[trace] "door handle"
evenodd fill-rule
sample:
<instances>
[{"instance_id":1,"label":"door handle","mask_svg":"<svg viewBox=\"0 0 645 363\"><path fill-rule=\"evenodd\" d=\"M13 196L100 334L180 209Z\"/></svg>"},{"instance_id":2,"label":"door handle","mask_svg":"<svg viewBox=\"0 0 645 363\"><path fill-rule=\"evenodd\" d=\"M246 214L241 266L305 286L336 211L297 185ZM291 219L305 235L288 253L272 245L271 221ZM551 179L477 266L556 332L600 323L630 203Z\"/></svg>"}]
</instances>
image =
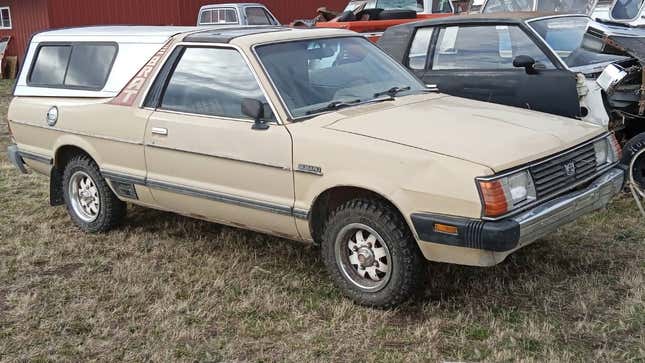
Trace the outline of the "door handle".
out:
<instances>
[{"instance_id":1,"label":"door handle","mask_svg":"<svg viewBox=\"0 0 645 363\"><path fill-rule=\"evenodd\" d=\"M156 127L152 127L151 132L152 134L161 135L165 136L168 135L168 131L166 128Z\"/></svg>"}]
</instances>

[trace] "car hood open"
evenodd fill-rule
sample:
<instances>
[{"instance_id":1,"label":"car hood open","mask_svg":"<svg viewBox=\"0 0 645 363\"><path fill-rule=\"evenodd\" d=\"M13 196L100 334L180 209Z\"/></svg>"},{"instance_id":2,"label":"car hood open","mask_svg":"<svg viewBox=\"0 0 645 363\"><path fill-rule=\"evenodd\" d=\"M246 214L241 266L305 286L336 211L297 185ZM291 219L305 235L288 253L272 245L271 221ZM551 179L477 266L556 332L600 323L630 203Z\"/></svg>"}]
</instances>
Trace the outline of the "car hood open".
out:
<instances>
[{"instance_id":1,"label":"car hood open","mask_svg":"<svg viewBox=\"0 0 645 363\"><path fill-rule=\"evenodd\" d=\"M400 98L386 103L348 108L337 112L339 118L324 127L336 130L417 148L465 160L486 166L497 172L530 162L556 153L581 143L603 133L603 128L582 121L511 107L448 96L426 95L418 95Z\"/></svg>"}]
</instances>

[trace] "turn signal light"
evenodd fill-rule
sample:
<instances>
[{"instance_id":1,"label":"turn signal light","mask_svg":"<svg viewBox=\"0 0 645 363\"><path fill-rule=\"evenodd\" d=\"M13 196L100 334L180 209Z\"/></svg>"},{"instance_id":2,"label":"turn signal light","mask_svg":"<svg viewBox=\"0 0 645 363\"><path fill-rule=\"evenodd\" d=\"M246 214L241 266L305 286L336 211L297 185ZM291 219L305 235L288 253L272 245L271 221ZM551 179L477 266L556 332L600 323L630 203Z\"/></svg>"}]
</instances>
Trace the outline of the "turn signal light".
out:
<instances>
[{"instance_id":1,"label":"turn signal light","mask_svg":"<svg viewBox=\"0 0 645 363\"><path fill-rule=\"evenodd\" d=\"M435 223L434 228L435 232L436 232L453 235L458 235L458 228L455 226L448 225L437 223Z\"/></svg>"},{"instance_id":2,"label":"turn signal light","mask_svg":"<svg viewBox=\"0 0 645 363\"><path fill-rule=\"evenodd\" d=\"M489 217L496 217L505 214L509 211L506 196L501 181L497 180L492 180L488 181L480 181L479 183L484 205L484 214Z\"/></svg>"}]
</instances>

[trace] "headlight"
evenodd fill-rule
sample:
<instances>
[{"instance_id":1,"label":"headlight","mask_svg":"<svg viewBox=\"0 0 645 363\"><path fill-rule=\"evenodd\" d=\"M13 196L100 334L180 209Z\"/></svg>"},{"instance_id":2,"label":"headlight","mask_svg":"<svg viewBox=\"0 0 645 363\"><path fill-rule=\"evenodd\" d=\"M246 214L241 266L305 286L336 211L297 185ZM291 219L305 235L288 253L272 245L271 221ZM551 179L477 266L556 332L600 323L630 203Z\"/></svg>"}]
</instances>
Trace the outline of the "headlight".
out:
<instances>
[{"instance_id":1,"label":"headlight","mask_svg":"<svg viewBox=\"0 0 645 363\"><path fill-rule=\"evenodd\" d=\"M614 134L612 134L606 138L601 139L595 142L594 146L596 162L597 167L602 167L608 164L614 163L618 161L622 156L622 150Z\"/></svg>"},{"instance_id":2,"label":"headlight","mask_svg":"<svg viewBox=\"0 0 645 363\"><path fill-rule=\"evenodd\" d=\"M482 200L484 208L484 215L487 217L497 217L507 213L517 208L532 202L536 200L536 192L531 175L526 169L515 173L492 179L478 179L479 188L481 192Z\"/></svg>"}]
</instances>

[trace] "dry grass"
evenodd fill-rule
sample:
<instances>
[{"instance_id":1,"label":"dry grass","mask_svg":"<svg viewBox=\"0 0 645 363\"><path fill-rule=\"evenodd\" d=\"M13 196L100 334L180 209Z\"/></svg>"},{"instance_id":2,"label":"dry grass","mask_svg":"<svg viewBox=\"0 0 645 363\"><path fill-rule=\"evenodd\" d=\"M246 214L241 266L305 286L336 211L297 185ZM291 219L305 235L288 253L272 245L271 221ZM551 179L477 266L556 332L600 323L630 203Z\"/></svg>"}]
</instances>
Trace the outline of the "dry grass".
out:
<instances>
[{"instance_id":1,"label":"dry grass","mask_svg":"<svg viewBox=\"0 0 645 363\"><path fill-rule=\"evenodd\" d=\"M485 269L438 264L429 265L425 297L391 312L358 307L342 297L326 277L317 249L297 243L151 210L131 206L125 226L108 234L88 235L76 230L62 207L48 207L47 179L37 175L22 176L11 167L3 152L0 158L0 361L154 360L159 361L304 361L327 360L344 361L455 360L478 361L645 361L645 226L633 202L625 196L605 210L595 214L519 252L497 267ZM2 114L8 105L8 82L0 84ZM0 126L0 146L3 151L9 139L4 121Z\"/></svg>"}]
</instances>

